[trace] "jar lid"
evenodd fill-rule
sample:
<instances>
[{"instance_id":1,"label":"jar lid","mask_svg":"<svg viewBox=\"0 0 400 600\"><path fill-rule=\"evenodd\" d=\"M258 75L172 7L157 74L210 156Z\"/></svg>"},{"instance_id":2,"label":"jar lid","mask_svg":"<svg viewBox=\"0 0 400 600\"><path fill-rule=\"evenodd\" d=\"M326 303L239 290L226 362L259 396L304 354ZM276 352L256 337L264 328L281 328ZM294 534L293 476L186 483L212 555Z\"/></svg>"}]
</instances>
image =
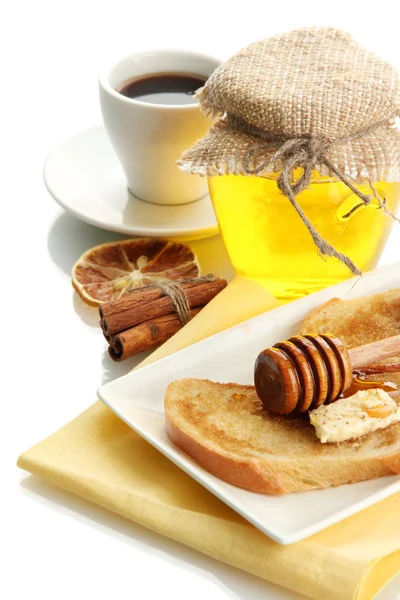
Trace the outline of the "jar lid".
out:
<instances>
[{"instance_id":1,"label":"jar lid","mask_svg":"<svg viewBox=\"0 0 400 600\"><path fill-rule=\"evenodd\" d=\"M280 157L273 156L285 140L311 138L327 142L326 154L335 166L353 179L396 180L400 179L400 134L393 126L393 118L400 114L400 78L394 67L360 45L348 34L330 27L313 27L296 30L254 43L240 51L217 69L197 95L202 110L218 120L209 133L182 156L179 166L185 170L206 175L229 173L246 174L249 160L248 151L252 150L250 161L253 167L263 164L263 172L279 171L282 167ZM328 174L329 169L323 164L315 164L316 168Z\"/></svg>"}]
</instances>

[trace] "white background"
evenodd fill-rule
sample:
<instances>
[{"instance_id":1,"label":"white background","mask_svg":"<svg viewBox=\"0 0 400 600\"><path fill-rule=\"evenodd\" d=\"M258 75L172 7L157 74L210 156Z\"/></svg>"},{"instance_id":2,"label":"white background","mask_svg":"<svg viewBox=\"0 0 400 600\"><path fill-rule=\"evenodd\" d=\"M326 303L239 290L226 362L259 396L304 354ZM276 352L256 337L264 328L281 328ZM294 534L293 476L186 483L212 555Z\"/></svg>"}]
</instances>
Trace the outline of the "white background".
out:
<instances>
[{"instance_id":1,"label":"white background","mask_svg":"<svg viewBox=\"0 0 400 600\"><path fill-rule=\"evenodd\" d=\"M80 130L100 122L96 72L108 60L139 49L173 47L203 51L225 58L251 41L296 27L313 24L338 26L350 31L358 40L400 67L399 24L394 1L300 2L279 1L241 2L120 0L96 1L80 0L26 1L10 0L2 5L0 20L0 53L1 243L2 336L1 423L2 523L0 536L3 554L0 590L1 598L84 599L173 597L177 600L213 598L223 599L301 598L180 546L18 471L14 464L19 453L63 425L94 402L96 389L102 381L132 368L132 364L112 368L104 354L105 347L91 310L84 310L73 294L69 279L70 267L85 248L116 237L77 221L62 212L44 190L41 170L46 155L55 144ZM399 231L396 227L383 262L395 262L399 251ZM379 597L383 600L393 600L400 587L399 579Z\"/></svg>"}]
</instances>

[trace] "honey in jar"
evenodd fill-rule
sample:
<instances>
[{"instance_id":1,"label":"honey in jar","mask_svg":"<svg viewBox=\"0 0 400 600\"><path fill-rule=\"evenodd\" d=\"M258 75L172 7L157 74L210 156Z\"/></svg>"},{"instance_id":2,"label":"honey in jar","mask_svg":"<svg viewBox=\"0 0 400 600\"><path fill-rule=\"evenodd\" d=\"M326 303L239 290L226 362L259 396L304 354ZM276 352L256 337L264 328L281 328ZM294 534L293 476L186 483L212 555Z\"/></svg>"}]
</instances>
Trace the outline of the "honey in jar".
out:
<instances>
[{"instance_id":1,"label":"honey in jar","mask_svg":"<svg viewBox=\"0 0 400 600\"><path fill-rule=\"evenodd\" d=\"M314 27L295 30L258 41L239 51L215 71L196 95L202 110L216 120L209 132L184 153L177 164L185 171L208 176L210 193L225 244L236 272L257 281L281 300L288 301L372 269L378 262L394 221L390 213L396 213L400 195L400 131L395 121L400 114L400 76L394 67L353 40L349 34L330 27Z\"/></svg>"},{"instance_id":2,"label":"honey in jar","mask_svg":"<svg viewBox=\"0 0 400 600\"><path fill-rule=\"evenodd\" d=\"M209 190L225 245L236 272L259 282L278 298L285 302L334 284L352 276L347 267L335 258L321 256L299 215L289 201L279 190L274 176L261 177L234 175L222 175L209 178ZM382 208L375 198L366 206L345 184L314 173L310 186L297 196L296 200L323 238L351 259L364 272L376 267L394 221ZM382 182L373 186L389 211L396 211L400 200L400 182ZM370 193L369 186L357 186L364 193Z\"/></svg>"}]
</instances>

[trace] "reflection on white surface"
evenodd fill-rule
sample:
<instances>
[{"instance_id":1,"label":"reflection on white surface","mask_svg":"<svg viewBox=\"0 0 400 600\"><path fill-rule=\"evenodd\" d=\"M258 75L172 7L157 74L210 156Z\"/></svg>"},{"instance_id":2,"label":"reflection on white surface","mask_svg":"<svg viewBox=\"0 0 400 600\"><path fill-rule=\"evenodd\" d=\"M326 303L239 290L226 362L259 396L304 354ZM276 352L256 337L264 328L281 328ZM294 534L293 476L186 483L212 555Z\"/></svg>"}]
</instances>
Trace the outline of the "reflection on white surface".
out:
<instances>
[{"instance_id":1,"label":"reflection on white surface","mask_svg":"<svg viewBox=\"0 0 400 600\"><path fill-rule=\"evenodd\" d=\"M306 597L268 582L208 557L177 542L168 539L107 510L45 482L38 478L29 475L23 478L20 488L24 497L37 503L56 514L57 522L72 520L78 533L81 527L94 531L107 541L103 542L111 552L119 548L123 552L123 545L129 550L129 559L132 563L133 576L140 577L135 567L135 555L144 553L151 562L154 576L159 578L164 570L168 570L168 580L174 579L175 596L179 598L185 597L185 591L191 590L190 597L194 600L207 597L207 593L213 598L225 600L305 600ZM375 600L398 600L400 587L400 574L377 595ZM148 599L152 597L150 592L154 589L150 580L147 586Z\"/></svg>"},{"instance_id":2,"label":"reflection on white surface","mask_svg":"<svg viewBox=\"0 0 400 600\"><path fill-rule=\"evenodd\" d=\"M154 573L160 568L160 562L166 563L170 571L175 572L177 594L184 584L184 573L190 574L190 587L194 588L200 585L209 591L215 598L215 586L219 591L218 598L224 599L249 600L304 600L304 596L289 591L208 557L179 543L168 539L109 511L46 483L32 476L28 476L21 483L24 495L54 511L63 518L73 519L81 525L95 530L132 550L146 553L153 562ZM204 582L211 582L213 586L205 586ZM149 599L152 587L149 581ZM193 591L190 596L194 596Z\"/></svg>"}]
</instances>

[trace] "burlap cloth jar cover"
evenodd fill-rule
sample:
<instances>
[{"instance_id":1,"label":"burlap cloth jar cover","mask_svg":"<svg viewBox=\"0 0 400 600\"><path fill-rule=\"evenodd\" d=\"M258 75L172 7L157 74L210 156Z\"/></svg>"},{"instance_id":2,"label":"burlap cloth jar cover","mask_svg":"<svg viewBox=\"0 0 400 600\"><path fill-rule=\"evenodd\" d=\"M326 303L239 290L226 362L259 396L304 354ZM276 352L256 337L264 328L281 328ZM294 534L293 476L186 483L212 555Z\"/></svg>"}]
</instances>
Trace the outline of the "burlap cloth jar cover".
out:
<instances>
[{"instance_id":1,"label":"burlap cloth jar cover","mask_svg":"<svg viewBox=\"0 0 400 600\"><path fill-rule=\"evenodd\" d=\"M197 95L202 110L217 120L206 136L185 152L178 163L181 168L192 173L210 176L227 174L246 175L262 175L280 173L276 185L295 207L321 253L342 260L356 275L361 273L348 257L338 252L319 235L296 201L296 195L308 186L314 170L342 181L367 204L375 197L387 213L383 199L377 197L372 181L398 181L400 177L400 134L395 125L395 119L400 113L400 78L394 67L358 44L347 33L331 28L303 28L254 43L240 51L215 71ZM371 195L361 193L356 187L361 182L370 184Z\"/></svg>"}]
</instances>

